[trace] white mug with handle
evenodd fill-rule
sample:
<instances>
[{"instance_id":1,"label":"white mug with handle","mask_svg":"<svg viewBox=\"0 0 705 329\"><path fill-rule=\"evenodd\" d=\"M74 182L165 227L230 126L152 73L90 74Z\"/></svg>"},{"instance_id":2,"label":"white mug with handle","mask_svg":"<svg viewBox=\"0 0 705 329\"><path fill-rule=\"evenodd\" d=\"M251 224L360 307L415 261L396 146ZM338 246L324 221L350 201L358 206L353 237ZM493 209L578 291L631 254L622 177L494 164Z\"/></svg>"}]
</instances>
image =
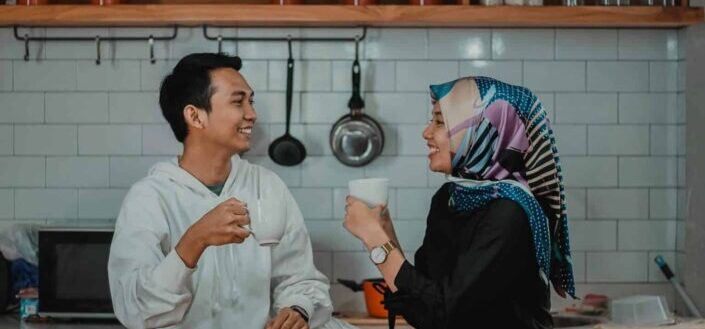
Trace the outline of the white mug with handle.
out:
<instances>
[{"instance_id":1,"label":"white mug with handle","mask_svg":"<svg viewBox=\"0 0 705 329\"><path fill-rule=\"evenodd\" d=\"M262 246L274 246L279 243L285 232L285 215L283 211L284 199L278 199L271 193L263 196L261 192L259 168L256 175L256 182L257 198L255 205L254 213L250 210L250 222L249 229L256 241Z\"/></svg>"}]
</instances>

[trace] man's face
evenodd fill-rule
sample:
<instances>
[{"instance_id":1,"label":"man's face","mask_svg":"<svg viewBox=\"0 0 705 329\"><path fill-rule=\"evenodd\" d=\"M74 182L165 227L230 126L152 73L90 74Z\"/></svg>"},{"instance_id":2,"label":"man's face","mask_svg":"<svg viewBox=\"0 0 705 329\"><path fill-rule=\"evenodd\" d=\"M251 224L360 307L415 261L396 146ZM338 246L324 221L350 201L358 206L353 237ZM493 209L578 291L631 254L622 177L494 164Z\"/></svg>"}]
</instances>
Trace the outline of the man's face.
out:
<instances>
[{"instance_id":1,"label":"man's face","mask_svg":"<svg viewBox=\"0 0 705 329\"><path fill-rule=\"evenodd\" d=\"M239 72L231 68L222 68L211 71L210 75L212 92L211 101L211 111L207 117L206 127L204 131L205 137L216 145L220 145L234 153L239 154L250 149L250 140L253 126L257 118L254 106L254 93L246 81Z\"/></svg>"}]
</instances>

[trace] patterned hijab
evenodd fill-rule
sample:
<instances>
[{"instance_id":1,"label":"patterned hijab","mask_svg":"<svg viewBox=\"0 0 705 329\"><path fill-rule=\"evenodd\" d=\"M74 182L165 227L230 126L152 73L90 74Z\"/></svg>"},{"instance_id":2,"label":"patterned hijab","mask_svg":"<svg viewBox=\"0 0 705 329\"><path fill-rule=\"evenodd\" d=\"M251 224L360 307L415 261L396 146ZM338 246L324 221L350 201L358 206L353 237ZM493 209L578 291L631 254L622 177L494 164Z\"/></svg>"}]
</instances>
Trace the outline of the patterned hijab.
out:
<instances>
[{"instance_id":1,"label":"patterned hijab","mask_svg":"<svg viewBox=\"0 0 705 329\"><path fill-rule=\"evenodd\" d=\"M487 77L469 77L430 87L432 99L438 102L449 133L452 164L452 177L450 206L459 211L471 211L483 207L493 200L503 198L517 202L527 214L532 232L536 255L542 277L546 282L550 280L557 293L564 297L568 294L575 299L575 291L569 242L564 190L558 152L546 112L537 97L526 88L510 85Z\"/></svg>"}]
</instances>

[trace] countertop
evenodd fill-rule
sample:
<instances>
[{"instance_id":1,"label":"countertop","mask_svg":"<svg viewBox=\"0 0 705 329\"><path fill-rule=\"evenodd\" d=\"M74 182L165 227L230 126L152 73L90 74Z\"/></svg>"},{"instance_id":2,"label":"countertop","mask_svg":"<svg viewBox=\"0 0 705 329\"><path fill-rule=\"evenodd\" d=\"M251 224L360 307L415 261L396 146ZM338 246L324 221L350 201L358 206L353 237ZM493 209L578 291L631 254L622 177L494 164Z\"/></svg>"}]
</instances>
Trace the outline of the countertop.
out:
<instances>
[{"instance_id":1,"label":"countertop","mask_svg":"<svg viewBox=\"0 0 705 329\"><path fill-rule=\"evenodd\" d=\"M104 322L70 323L47 323L25 322L20 320L18 315L5 315L0 317L0 329L15 329L19 328L26 329L109 329L125 329L122 325L112 322ZM361 329L375 329L386 328L386 319L375 319L357 314L346 316L342 319ZM398 319L396 328L401 329L412 329L412 327L407 325L403 319Z\"/></svg>"},{"instance_id":2,"label":"countertop","mask_svg":"<svg viewBox=\"0 0 705 329\"><path fill-rule=\"evenodd\" d=\"M337 318L345 321L361 329L376 329L387 328L387 319L369 317L367 314L357 313L345 313L343 314L336 315ZM402 329L413 329L406 322L402 317L397 317L395 328Z\"/></svg>"},{"instance_id":3,"label":"countertop","mask_svg":"<svg viewBox=\"0 0 705 329\"><path fill-rule=\"evenodd\" d=\"M33 323L20 321L17 315L0 316L0 329L14 329L18 328L27 329L74 329L78 328L83 329L123 329L124 327L116 323L83 323L79 324L73 323L68 324L52 323ZM607 329L641 329L652 328L675 329L705 329L705 319L694 320L692 319L678 319L678 323L674 325L656 327L636 326L624 326L608 323L578 327L573 328ZM373 319L363 315L357 314L355 315L349 315L342 318L361 329L377 329L386 328L386 319ZM402 319L398 319L396 328L401 329L413 329Z\"/></svg>"}]
</instances>

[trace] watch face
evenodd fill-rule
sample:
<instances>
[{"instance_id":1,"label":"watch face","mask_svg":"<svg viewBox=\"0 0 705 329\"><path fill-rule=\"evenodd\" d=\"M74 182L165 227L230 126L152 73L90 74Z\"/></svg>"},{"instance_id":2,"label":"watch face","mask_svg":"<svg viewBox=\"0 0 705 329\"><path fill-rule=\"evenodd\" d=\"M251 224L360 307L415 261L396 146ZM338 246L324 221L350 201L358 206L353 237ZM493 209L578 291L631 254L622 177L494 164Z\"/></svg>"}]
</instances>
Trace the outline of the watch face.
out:
<instances>
[{"instance_id":1,"label":"watch face","mask_svg":"<svg viewBox=\"0 0 705 329\"><path fill-rule=\"evenodd\" d=\"M387 256L385 251L380 247L375 247L377 248L372 249L370 253L370 257L372 261L376 264L380 264L384 262Z\"/></svg>"}]
</instances>

